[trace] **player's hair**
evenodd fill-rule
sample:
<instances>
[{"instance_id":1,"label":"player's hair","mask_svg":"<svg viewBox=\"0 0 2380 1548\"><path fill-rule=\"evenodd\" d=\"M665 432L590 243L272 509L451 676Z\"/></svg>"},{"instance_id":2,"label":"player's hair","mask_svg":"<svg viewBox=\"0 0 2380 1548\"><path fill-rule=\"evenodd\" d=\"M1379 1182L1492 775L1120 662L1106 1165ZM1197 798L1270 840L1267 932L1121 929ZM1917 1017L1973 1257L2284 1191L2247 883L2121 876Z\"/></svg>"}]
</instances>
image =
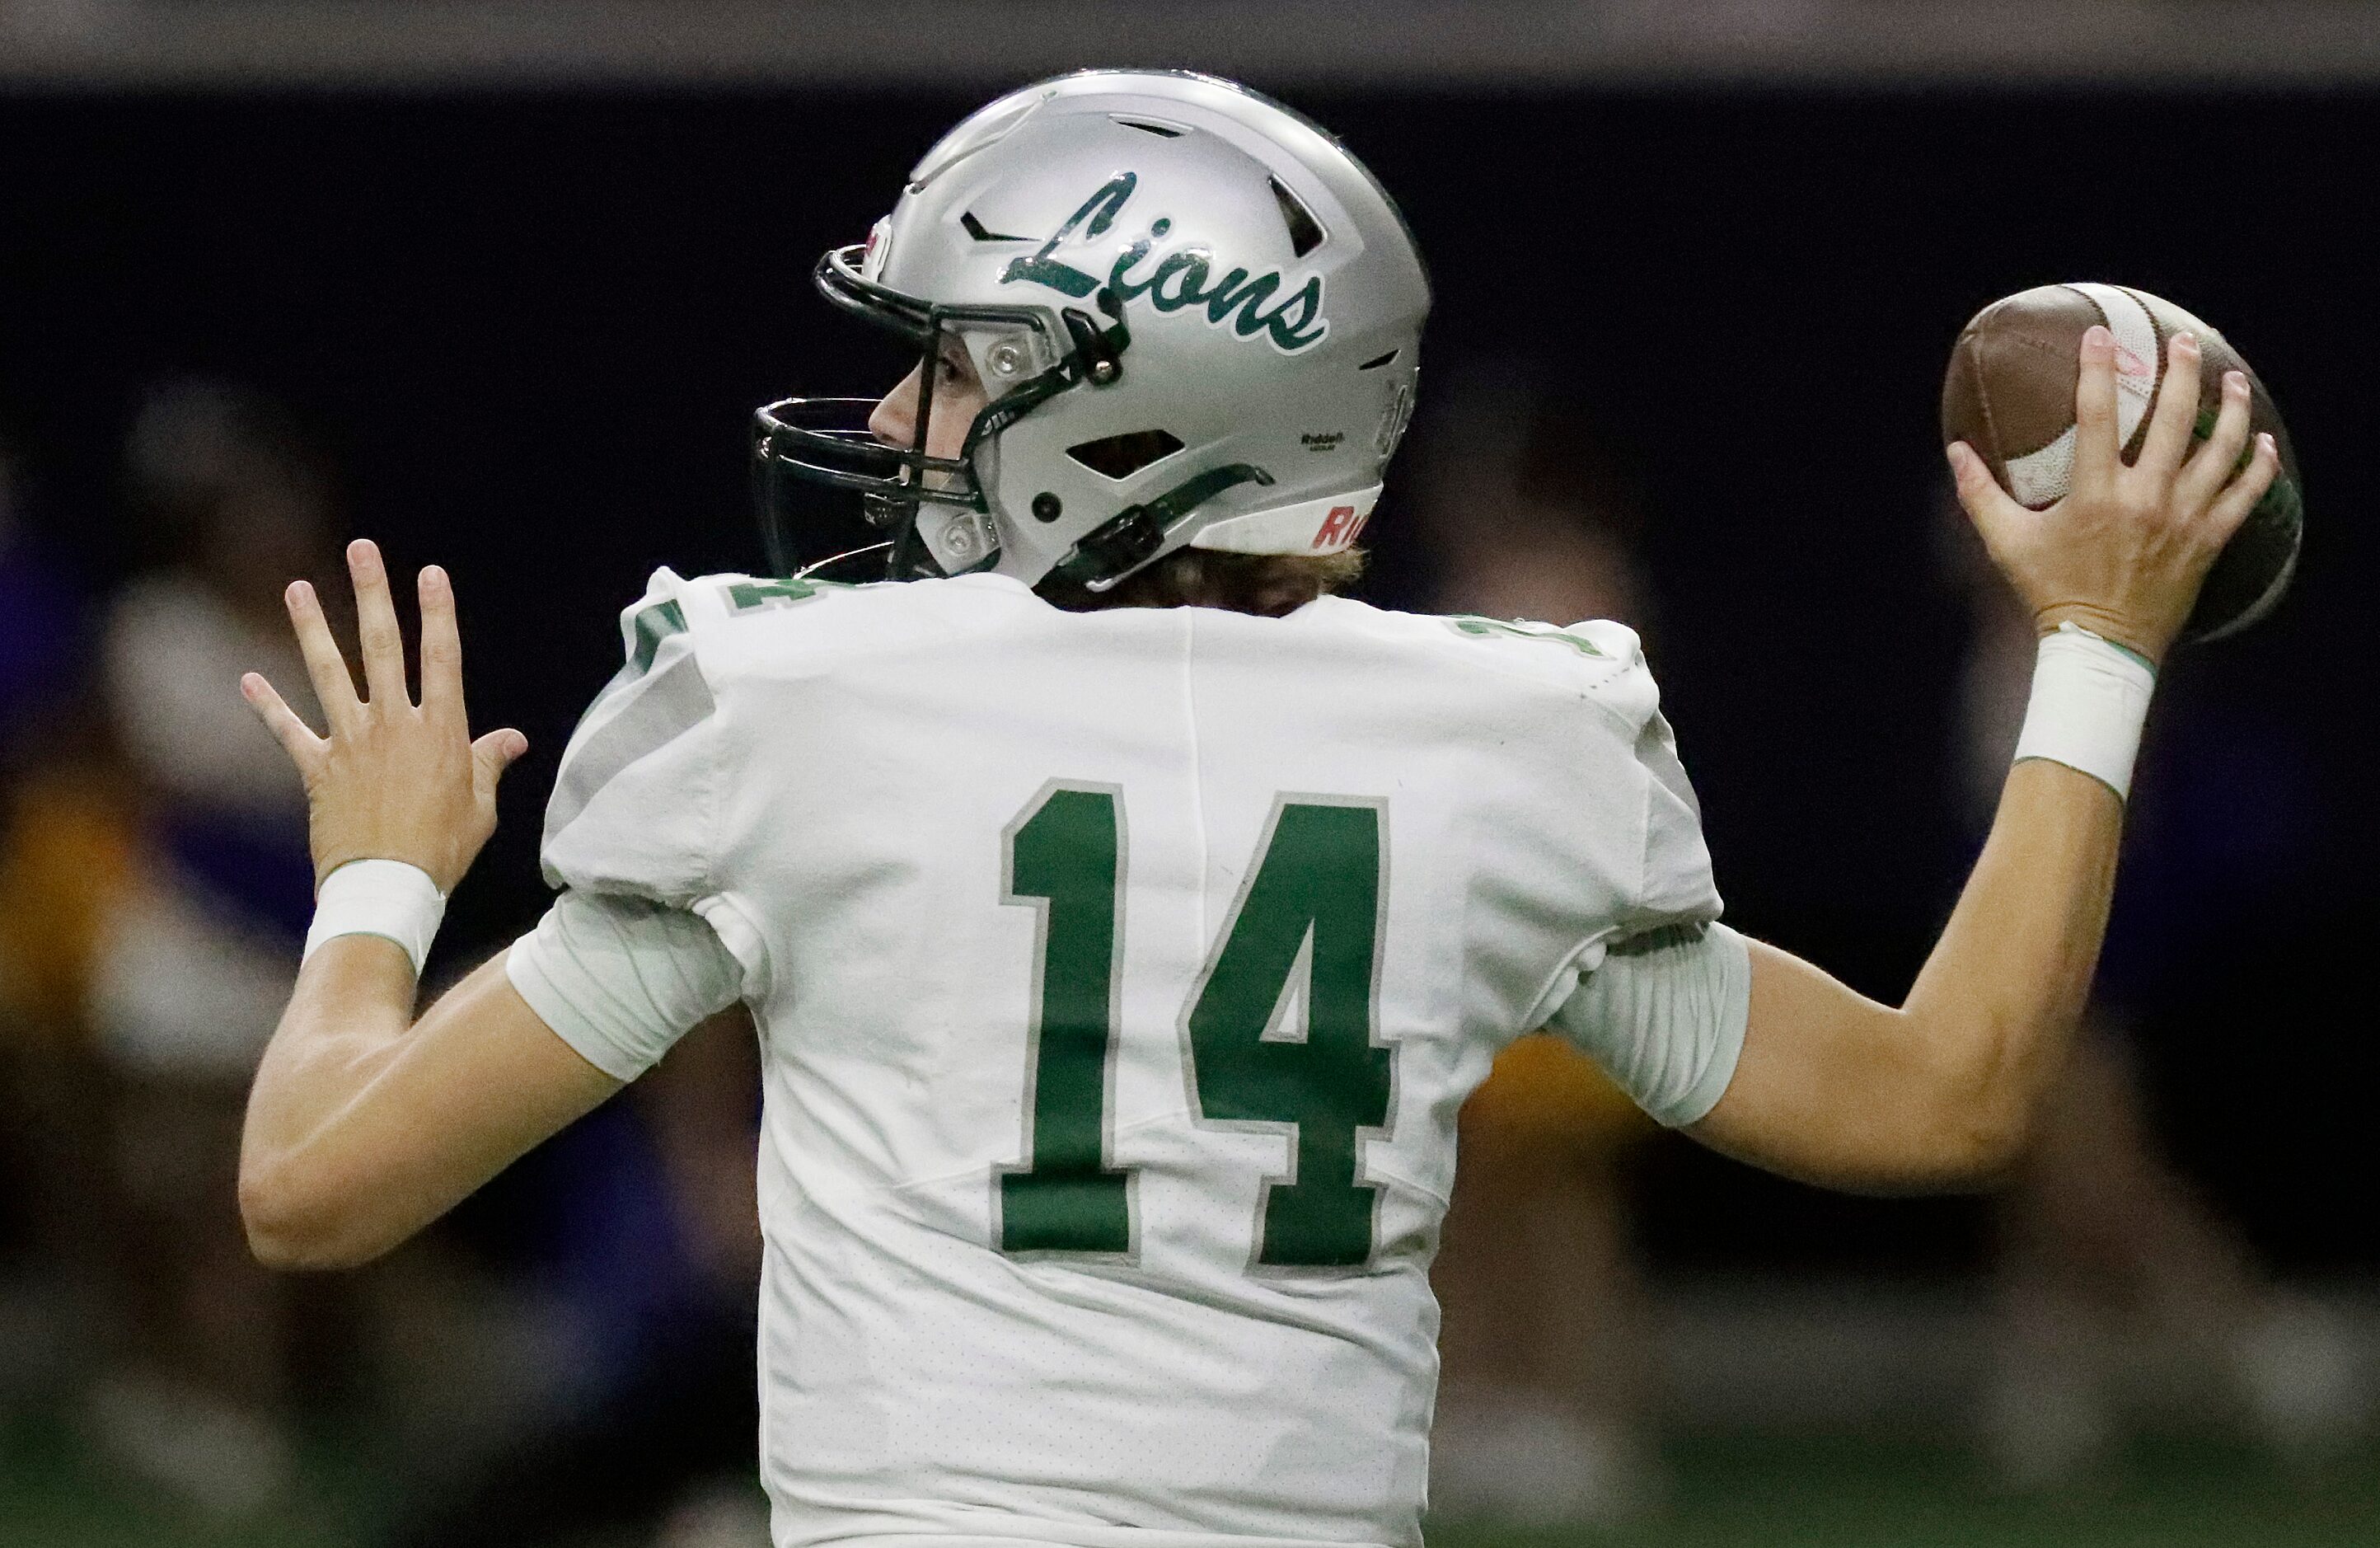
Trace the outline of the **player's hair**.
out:
<instances>
[{"instance_id":1,"label":"player's hair","mask_svg":"<svg viewBox=\"0 0 2380 1548\"><path fill-rule=\"evenodd\" d=\"M1321 595L1344 590L1361 575L1366 556L1360 548L1325 555L1252 555L1184 548L1163 557L1104 592L1095 593L1053 575L1037 588L1045 599L1062 609L1086 611L1124 606L1205 606L1269 616L1282 616Z\"/></svg>"}]
</instances>

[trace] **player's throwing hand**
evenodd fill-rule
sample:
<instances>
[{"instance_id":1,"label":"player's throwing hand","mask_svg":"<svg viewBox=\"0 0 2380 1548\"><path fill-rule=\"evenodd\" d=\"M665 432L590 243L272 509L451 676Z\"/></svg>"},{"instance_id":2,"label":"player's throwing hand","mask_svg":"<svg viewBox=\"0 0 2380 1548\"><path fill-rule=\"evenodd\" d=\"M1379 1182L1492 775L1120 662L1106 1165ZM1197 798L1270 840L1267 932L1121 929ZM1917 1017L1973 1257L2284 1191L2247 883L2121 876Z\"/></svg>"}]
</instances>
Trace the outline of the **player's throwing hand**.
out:
<instances>
[{"instance_id":1,"label":"player's throwing hand","mask_svg":"<svg viewBox=\"0 0 2380 1548\"><path fill-rule=\"evenodd\" d=\"M368 697L360 699L311 585L300 579L286 589L286 603L330 734L317 737L262 676L251 672L242 678L243 696L283 743L302 775L310 801L310 836L318 882L351 859L383 859L407 862L427 872L442 893L452 891L494 829L496 787L504 770L528 749L524 734L507 727L470 739L462 689L459 640L451 581L439 566L424 567L418 583L421 629L419 704L408 699L403 640L381 555L371 542L358 539L346 550L356 597Z\"/></svg>"},{"instance_id":2,"label":"player's throwing hand","mask_svg":"<svg viewBox=\"0 0 2380 1548\"><path fill-rule=\"evenodd\" d=\"M2246 458L2251 390L2244 374L2227 372L2219 414L2209 436L2192 452L2192 423L2199 395L2200 347L2192 335L2177 333L2168 342L2167 376L2137 458L2128 467L2119 456L2114 337L2104 325L2087 329L2082 342L2072 482L2067 496L2039 512L2023 507L1996 482L1981 457L1962 442L1949 448L1961 500L1998 567L2010 577L2044 634L2068 621L2157 661L2181 628L2210 565L2272 482L2280 462L2273 436L2260 433Z\"/></svg>"}]
</instances>

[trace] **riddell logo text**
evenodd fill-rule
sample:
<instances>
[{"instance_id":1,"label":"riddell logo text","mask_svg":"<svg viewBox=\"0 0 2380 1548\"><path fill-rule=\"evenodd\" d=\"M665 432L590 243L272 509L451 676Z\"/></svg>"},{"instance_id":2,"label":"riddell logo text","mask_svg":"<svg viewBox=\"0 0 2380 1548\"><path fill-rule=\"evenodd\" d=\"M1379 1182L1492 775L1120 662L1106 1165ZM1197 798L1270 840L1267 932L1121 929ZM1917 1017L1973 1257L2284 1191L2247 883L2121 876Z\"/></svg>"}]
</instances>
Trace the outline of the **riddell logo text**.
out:
<instances>
[{"instance_id":1,"label":"riddell logo text","mask_svg":"<svg viewBox=\"0 0 2380 1548\"><path fill-rule=\"evenodd\" d=\"M1316 552L1331 551L1352 544L1360 535L1368 519L1368 516L1358 517L1353 506L1339 506L1330 508L1319 527L1311 548Z\"/></svg>"}]
</instances>

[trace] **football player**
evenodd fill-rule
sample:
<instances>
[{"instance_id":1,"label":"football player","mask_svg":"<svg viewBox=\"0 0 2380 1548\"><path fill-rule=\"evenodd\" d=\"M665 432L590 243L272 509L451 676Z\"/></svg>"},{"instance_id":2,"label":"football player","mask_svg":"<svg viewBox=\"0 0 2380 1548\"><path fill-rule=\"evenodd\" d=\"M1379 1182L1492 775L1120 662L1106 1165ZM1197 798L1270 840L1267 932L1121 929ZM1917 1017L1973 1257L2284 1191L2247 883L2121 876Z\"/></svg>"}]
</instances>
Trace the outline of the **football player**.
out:
<instances>
[{"instance_id":1,"label":"football player","mask_svg":"<svg viewBox=\"0 0 2380 1548\"><path fill-rule=\"evenodd\" d=\"M415 977L443 903L492 829L497 776L526 743L511 729L468 737L450 579L422 571L420 703L412 703L389 582L370 544L352 548L367 694L359 697L308 588L288 600L329 725L318 737L254 675L243 686L307 776L321 893L309 957L250 1101L241 1191L255 1249L282 1265L349 1264L387 1249L653 1063L684 1028L740 999L764 1045L760 1459L779 1545L879 1538L1134 1544L1417 1542L1436 1360L1427 1270L1454 1167L1455 1112L1506 1042L1546 1025L1578 1042L1654 1117L1764 1167L1848 1188L1952 1187L2004 1164L2077 1016L2106 917L2125 786L2153 672L2215 553L2274 474L2272 446L2248 451L2243 383L2191 456L2192 341L2133 466L2119 459L2110 340L2084 344L2074 494L2043 514L2017 507L1961 450L1964 501L2045 633L2032 715L1983 857L1905 1004L1887 1006L1724 926L1693 795L1629 630L1396 615L1335 596L1411 407L1427 287L1411 236L1375 179L1313 124L1231 83L1180 73L1090 72L1031 87L981 109L929 151L874 236L819 265L826 298L914 344L917 369L879 403L795 399L763 411L759 456L797 483L848 491L887 539L878 584L660 573L623 616L624 665L574 733L549 804L542 860L561 896L537 929L414 1018ZM1835 649L1895 648L1871 620L1847 619Z\"/></svg>"}]
</instances>

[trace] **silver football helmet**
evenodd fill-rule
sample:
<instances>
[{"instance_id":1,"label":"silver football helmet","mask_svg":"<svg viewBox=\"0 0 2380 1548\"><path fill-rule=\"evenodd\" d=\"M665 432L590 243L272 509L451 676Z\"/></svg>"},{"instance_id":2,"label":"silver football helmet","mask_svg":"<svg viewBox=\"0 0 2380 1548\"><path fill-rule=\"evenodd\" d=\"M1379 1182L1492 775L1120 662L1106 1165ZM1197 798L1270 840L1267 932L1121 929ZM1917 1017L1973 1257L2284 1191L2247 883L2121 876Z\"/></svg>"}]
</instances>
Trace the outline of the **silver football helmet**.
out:
<instances>
[{"instance_id":1,"label":"silver football helmet","mask_svg":"<svg viewBox=\"0 0 2380 1548\"><path fill-rule=\"evenodd\" d=\"M784 480L856 497L889 551L884 572L896 579L994 569L1034 585L1053 573L1097 592L1182 545L1249 554L1330 554L1346 548L1362 531L1413 406L1428 284L1412 236L1384 189L1335 139L1291 110L1226 80L1181 71L1093 70L1060 77L1005 95L959 124L918 162L896 207L864 243L825 254L814 276L827 300L897 334L921 350L921 394L913 445L884 446L866 431L873 399L789 398L758 411L755 457L772 561L787 573L801 562L802 534L785 530L769 487ZM953 343L965 350L989 397L953 458L927 455L934 376Z\"/></svg>"}]
</instances>

